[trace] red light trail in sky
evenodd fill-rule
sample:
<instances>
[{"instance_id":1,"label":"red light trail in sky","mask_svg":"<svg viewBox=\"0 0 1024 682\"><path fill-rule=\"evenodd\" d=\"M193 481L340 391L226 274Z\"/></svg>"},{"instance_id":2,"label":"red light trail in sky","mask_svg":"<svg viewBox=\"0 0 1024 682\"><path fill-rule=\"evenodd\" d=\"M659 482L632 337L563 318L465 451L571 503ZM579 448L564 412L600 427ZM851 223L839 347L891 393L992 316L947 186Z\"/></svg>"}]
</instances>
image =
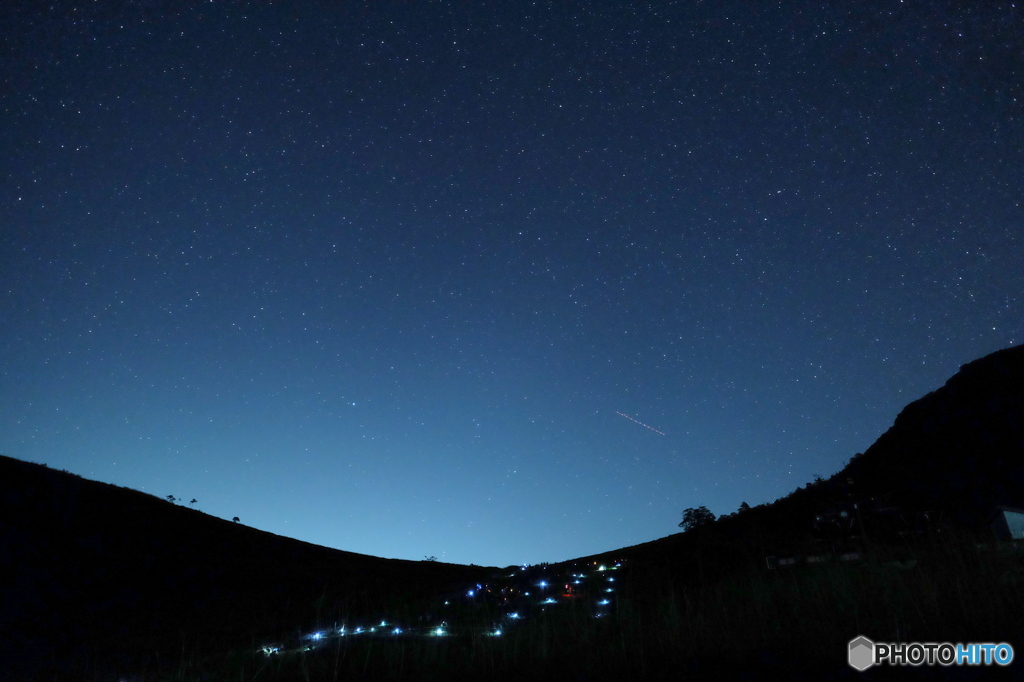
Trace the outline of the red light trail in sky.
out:
<instances>
[{"instance_id":1,"label":"red light trail in sky","mask_svg":"<svg viewBox=\"0 0 1024 682\"><path fill-rule=\"evenodd\" d=\"M630 416L620 412L616 411L616 414L618 414L660 435L665 436L666 434Z\"/></svg>"}]
</instances>

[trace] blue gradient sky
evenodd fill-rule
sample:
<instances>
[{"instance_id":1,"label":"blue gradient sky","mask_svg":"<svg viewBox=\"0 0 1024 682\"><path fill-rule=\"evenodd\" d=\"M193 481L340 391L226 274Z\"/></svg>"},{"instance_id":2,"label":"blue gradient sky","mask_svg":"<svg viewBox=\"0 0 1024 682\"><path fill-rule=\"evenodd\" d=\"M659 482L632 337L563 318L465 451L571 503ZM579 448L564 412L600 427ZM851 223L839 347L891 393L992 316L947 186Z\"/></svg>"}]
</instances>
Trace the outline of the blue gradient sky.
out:
<instances>
[{"instance_id":1,"label":"blue gradient sky","mask_svg":"<svg viewBox=\"0 0 1024 682\"><path fill-rule=\"evenodd\" d=\"M831 475L886 430L904 405L941 385L963 363L1023 340L1024 36L1020 3L858 3L848 9L746 2L673 3L108 3L103 7L12 2L1 8L0 175L0 453L163 496L172 494L211 514L310 542L379 556L496 565L563 560L676 533L683 508L704 504L718 515L779 498L818 475Z\"/></svg>"}]
</instances>

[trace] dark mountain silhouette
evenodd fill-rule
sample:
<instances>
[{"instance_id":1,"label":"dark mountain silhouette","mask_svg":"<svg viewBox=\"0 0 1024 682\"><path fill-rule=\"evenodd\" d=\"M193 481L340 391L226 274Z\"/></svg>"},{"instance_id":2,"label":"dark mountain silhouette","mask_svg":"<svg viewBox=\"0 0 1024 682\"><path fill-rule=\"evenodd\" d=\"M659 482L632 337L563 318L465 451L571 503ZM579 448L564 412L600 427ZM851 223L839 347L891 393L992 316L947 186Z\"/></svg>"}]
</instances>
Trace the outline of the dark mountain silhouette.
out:
<instances>
[{"instance_id":1,"label":"dark mountain silhouette","mask_svg":"<svg viewBox=\"0 0 1024 682\"><path fill-rule=\"evenodd\" d=\"M673 573L695 579L702 575L719 575L733 567L761 561L768 555L817 551L830 546L815 531L815 520L845 509L856 515L869 536L873 530L878 540L906 542L908 537L952 525L990 540L989 522L996 505L1024 507L1024 345L1000 350L962 366L942 387L905 406L892 425L865 453L855 455L841 471L826 479L809 482L782 499L721 518L696 532L682 533L613 552L618 557L676 566Z\"/></svg>"},{"instance_id":2,"label":"dark mountain silhouette","mask_svg":"<svg viewBox=\"0 0 1024 682\"><path fill-rule=\"evenodd\" d=\"M320 547L249 528L139 492L0 456L0 614L0 679L77 679L99 673L173 668L184 649L202 656L236 647L255 647L274 634L339 618L414 611L443 595L492 577L497 569L383 559ZM984 535L994 505L1024 506L1024 346L999 351L963 366L943 387L908 405L876 443L833 476L811 482L779 500L726 516L693 531L572 561L628 561L636 583L661 586L637 595L637 609L665 600L666 585L710 584L738 568L764 564L765 555L838 548L849 542L861 548L868 533L879 543L937 532L950 523ZM855 504L858 533L828 535L821 529Z\"/></svg>"},{"instance_id":3,"label":"dark mountain silhouette","mask_svg":"<svg viewBox=\"0 0 1024 682\"><path fill-rule=\"evenodd\" d=\"M979 528L986 526L993 504L1024 505L1024 345L998 351L963 366L943 387L908 405L897 418L893 426L862 455L854 458L839 475L852 478L864 493L890 499L894 503L912 508L940 510L951 520Z\"/></svg>"},{"instance_id":4,"label":"dark mountain silhouette","mask_svg":"<svg viewBox=\"0 0 1024 682\"><path fill-rule=\"evenodd\" d=\"M20 680L46 675L46 679L92 679L94 670L113 672L153 670L174 665L184 649L204 654L239 646L258 647L266 638L295 627L306 627L339 616L373 616L427 601L494 572L488 569L426 561L391 560L326 548L249 528L139 492L0 456L0 576L0 680Z\"/></svg>"}]
</instances>

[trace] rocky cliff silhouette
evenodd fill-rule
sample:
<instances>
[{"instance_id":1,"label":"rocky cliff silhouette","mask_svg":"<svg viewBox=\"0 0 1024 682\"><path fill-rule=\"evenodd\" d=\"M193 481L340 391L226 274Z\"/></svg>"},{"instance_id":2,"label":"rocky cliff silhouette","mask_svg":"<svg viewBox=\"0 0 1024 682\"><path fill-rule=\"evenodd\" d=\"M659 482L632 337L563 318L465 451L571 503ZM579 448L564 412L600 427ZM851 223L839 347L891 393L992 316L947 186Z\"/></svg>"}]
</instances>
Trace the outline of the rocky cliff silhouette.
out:
<instances>
[{"instance_id":1,"label":"rocky cliff silhouette","mask_svg":"<svg viewBox=\"0 0 1024 682\"><path fill-rule=\"evenodd\" d=\"M940 510L948 519L980 529L986 526L994 505L1024 506L1024 345L1001 350L964 365L940 388L906 406L897 417L892 427L863 454L855 457L835 478L852 479L861 494L883 498L896 505L922 510Z\"/></svg>"}]
</instances>

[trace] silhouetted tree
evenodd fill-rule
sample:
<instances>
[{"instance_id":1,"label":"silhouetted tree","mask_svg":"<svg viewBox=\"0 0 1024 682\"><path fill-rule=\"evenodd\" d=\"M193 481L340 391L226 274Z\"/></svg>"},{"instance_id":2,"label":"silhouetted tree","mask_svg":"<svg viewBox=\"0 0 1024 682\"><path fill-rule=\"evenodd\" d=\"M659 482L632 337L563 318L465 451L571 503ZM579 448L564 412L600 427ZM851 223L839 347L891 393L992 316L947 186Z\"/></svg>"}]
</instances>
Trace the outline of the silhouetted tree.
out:
<instances>
[{"instance_id":1,"label":"silhouetted tree","mask_svg":"<svg viewBox=\"0 0 1024 682\"><path fill-rule=\"evenodd\" d=\"M438 560L436 556L425 556L424 561L430 561L434 562L438 561Z\"/></svg>"},{"instance_id":2,"label":"silhouetted tree","mask_svg":"<svg viewBox=\"0 0 1024 682\"><path fill-rule=\"evenodd\" d=\"M194 498L189 502L190 506L194 506L197 502L198 501Z\"/></svg>"},{"instance_id":3,"label":"silhouetted tree","mask_svg":"<svg viewBox=\"0 0 1024 682\"><path fill-rule=\"evenodd\" d=\"M236 523L239 523L240 521L239 517L235 516L232 520Z\"/></svg>"},{"instance_id":4,"label":"silhouetted tree","mask_svg":"<svg viewBox=\"0 0 1024 682\"><path fill-rule=\"evenodd\" d=\"M173 495L169 495L165 498L172 504L177 502L177 498Z\"/></svg>"},{"instance_id":5,"label":"silhouetted tree","mask_svg":"<svg viewBox=\"0 0 1024 682\"><path fill-rule=\"evenodd\" d=\"M749 510L750 508L749 504L744 501L745 502L742 502L738 509L738 512L741 512Z\"/></svg>"},{"instance_id":6,"label":"silhouetted tree","mask_svg":"<svg viewBox=\"0 0 1024 682\"><path fill-rule=\"evenodd\" d=\"M689 508L683 511L683 520L678 524L686 532L703 526L714 521L717 517L703 505L697 508Z\"/></svg>"}]
</instances>

